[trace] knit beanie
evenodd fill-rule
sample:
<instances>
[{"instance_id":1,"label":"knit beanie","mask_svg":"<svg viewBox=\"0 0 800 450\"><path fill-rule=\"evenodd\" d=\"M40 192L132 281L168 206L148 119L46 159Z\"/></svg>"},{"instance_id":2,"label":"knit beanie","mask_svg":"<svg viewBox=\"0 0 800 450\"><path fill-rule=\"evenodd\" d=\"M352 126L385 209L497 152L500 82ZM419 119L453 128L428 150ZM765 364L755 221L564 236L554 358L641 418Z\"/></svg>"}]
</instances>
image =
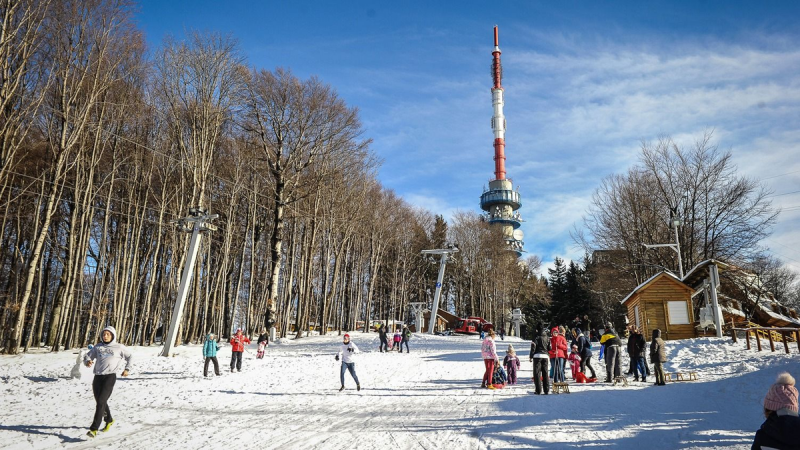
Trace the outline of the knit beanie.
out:
<instances>
[{"instance_id":1,"label":"knit beanie","mask_svg":"<svg viewBox=\"0 0 800 450\"><path fill-rule=\"evenodd\" d=\"M798 392L795 386L795 379L788 373L784 372L779 375L776 383L770 387L764 400L764 408L768 410L775 411L785 409L798 413Z\"/></svg>"}]
</instances>

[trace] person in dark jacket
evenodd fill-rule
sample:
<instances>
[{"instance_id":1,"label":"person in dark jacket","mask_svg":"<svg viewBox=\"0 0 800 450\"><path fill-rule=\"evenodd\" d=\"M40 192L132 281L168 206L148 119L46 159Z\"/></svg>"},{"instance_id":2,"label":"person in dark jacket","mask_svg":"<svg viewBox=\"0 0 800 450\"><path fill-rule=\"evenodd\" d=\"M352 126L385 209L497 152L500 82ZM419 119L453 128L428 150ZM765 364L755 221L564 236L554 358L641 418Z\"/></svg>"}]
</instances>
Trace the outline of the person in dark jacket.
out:
<instances>
[{"instance_id":1,"label":"person in dark jacket","mask_svg":"<svg viewBox=\"0 0 800 450\"><path fill-rule=\"evenodd\" d=\"M634 381L639 381L639 377L641 376L641 381L646 383L646 374L644 354L646 345L646 340L637 327L634 326L631 330L631 334L629 338L630 357L633 363L634 369Z\"/></svg>"},{"instance_id":2,"label":"person in dark jacket","mask_svg":"<svg viewBox=\"0 0 800 450\"><path fill-rule=\"evenodd\" d=\"M379 348L380 352L389 352L388 343L387 327L385 325L381 324L378 329L379 336L380 340L380 344Z\"/></svg>"},{"instance_id":3,"label":"person in dark jacket","mask_svg":"<svg viewBox=\"0 0 800 450\"><path fill-rule=\"evenodd\" d=\"M656 385L664 386L666 383L663 367L663 363L666 362L666 353L664 341L661 338L661 330L656 328L653 332L650 348L650 357L651 361L654 365L654 373L656 380Z\"/></svg>"},{"instance_id":4,"label":"person in dark jacket","mask_svg":"<svg viewBox=\"0 0 800 450\"><path fill-rule=\"evenodd\" d=\"M408 344L412 336L412 334L410 330L407 326L408 325L404 325L402 330L400 348L400 353L402 353L402 348L403 344L405 345L407 353L411 353L410 352Z\"/></svg>"},{"instance_id":5,"label":"person in dark jacket","mask_svg":"<svg viewBox=\"0 0 800 450\"><path fill-rule=\"evenodd\" d=\"M621 376L621 352L620 354L621 341L611 323L607 323L605 332L599 341L604 348L606 371L607 376L605 382L612 382L615 377Z\"/></svg>"},{"instance_id":6,"label":"person in dark jacket","mask_svg":"<svg viewBox=\"0 0 800 450\"><path fill-rule=\"evenodd\" d=\"M771 386L764 400L764 414L766 419L756 434L751 448L757 450L769 448L782 449L800 449L800 417L798 417L798 392L795 386L795 379L788 373L784 372L779 375L776 383Z\"/></svg>"},{"instance_id":7,"label":"person in dark jacket","mask_svg":"<svg viewBox=\"0 0 800 450\"><path fill-rule=\"evenodd\" d=\"M575 330L576 334L576 338L575 343L578 347L578 352L581 357L580 367L580 371L585 374L587 366L593 375L590 377L596 379L596 374L590 362L592 356L591 345L589 340L582 332L580 328Z\"/></svg>"},{"instance_id":8,"label":"person in dark jacket","mask_svg":"<svg viewBox=\"0 0 800 450\"><path fill-rule=\"evenodd\" d=\"M549 394L550 381L548 369L550 345L550 340L547 336L543 323L539 322L536 328L536 336L531 344L530 359L533 363L533 378L535 385L535 394Z\"/></svg>"}]
</instances>

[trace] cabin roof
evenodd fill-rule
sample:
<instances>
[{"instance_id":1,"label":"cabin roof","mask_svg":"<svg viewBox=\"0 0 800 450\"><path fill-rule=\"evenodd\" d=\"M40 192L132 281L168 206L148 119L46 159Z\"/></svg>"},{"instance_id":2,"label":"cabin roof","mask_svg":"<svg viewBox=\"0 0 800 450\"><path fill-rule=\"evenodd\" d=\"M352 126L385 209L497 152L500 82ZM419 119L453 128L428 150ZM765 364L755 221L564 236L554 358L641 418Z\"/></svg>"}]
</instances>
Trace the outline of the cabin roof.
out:
<instances>
[{"instance_id":1,"label":"cabin roof","mask_svg":"<svg viewBox=\"0 0 800 450\"><path fill-rule=\"evenodd\" d=\"M653 283L659 279L663 277L667 277L672 281L684 287L689 291L694 291L691 287L682 282L679 278L670 272L666 271L661 271L647 280L642 283L631 291L620 303L624 304L637 293L643 290Z\"/></svg>"}]
</instances>

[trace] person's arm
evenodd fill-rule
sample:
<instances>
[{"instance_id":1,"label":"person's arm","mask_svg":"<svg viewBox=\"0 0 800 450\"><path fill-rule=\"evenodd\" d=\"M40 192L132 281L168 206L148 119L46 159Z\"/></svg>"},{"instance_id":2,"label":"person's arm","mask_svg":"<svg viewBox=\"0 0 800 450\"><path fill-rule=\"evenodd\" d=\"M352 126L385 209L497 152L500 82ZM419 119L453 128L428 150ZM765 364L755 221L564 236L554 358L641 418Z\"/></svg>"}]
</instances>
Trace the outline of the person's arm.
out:
<instances>
[{"instance_id":1,"label":"person's arm","mask_svg":"<svg viewBox=\"0 0 800 450\"><path fill-rule=\"evenodd\" d=\"M96 350L97 346L95 346L91 349L90 349L84 357L84 363L87 367L91 367L94 363L94 359L96 359Z\"/></svg>"},{"instance_id":2,"label":"person's arm","mask_svg":"<svg viewBox=\"0 0 800 450\"><path fill-rule=\"evenodd\" d=\"M360 351L356 344L353 342L351 342L352 347L353 349L353 353L360 353Z\"/></svg>"},{"instance_id":3,"label":"person's arm","mask_svg":"<svg viewBox=\"0 0 800 450\"><path fill-rule=\"evenodd\" d=\"M122 348L122 356L126 363L125 367L122 373L122 377L127 377L129 373L129 369L131 368L133 358L132 354L128 348L124 346Z\"/></svg>"}]
</instances>

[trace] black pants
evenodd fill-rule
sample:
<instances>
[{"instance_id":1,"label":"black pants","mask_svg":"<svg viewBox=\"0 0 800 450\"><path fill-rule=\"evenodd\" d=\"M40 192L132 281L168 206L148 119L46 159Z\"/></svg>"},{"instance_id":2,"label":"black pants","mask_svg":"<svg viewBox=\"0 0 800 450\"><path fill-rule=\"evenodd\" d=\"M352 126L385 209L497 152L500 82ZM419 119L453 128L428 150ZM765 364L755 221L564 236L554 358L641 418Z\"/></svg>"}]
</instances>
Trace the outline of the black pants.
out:
<instances>
[{"instance_id":1,"label":"black pants","mask_svg":"<svg viewBox=\"0 0 800 450\"><path fill-rule=\"evenodd\" d=\"M605 351L607 380L612 381L616 377L621 376L621 355L620 351L619 346L608 346Z\"/></svg>"},{"instance_id":2,"label":"black pants","mask_svg":"<svg viewBox=\"0 0 800 450\"><path fill-rule=\"evenodd\" d=\"M408 341L401 341L400 346L400 353L402 353L402 348L403 344L405 345L407 353L408 352L410 352L408 345Z\"/></svg>"},{"instance_id":3,"label":"black pants","mask_svg":"<svg viewBox=\"0 0 800 450\"><path fill-rule=\"evenodd\" d=\"M93 392L96 402L96 408L93 421L89 430L97 431L103 418L107 423L113 420L107 403L113 390L116 379L116 373L105 375L95 375L92 385Z\"/></svg>"},{"instance_id":4,"label":"black pants","mask_svg":"<svg viewBox=\"0 0 800 450\"><path fill-rule=\"evenodd\" d=\"M542 392L549 393L550 382L549 377L549 362L548 358L533 358L533 375L536 393L541 394Z\"/></svg>"},{"instance_id":5,"label":"black pants","mask_svg":"<svg viewBox=\"0 0 800 450\"><path fill-rule=\"evenodd\" d=\"M231 362L230 364L231 370L232 372L235 368L240 371L242 366L242 356L243 352L232 352Z\"/></svg>"},{"instance_id":6,"label":"black pants","mask_svg":"<svg viewBox=\"0 0 800 450\"><path fill-rule=\"evenodd\" d=\"M219 364L217 359L214 355L214 357L207 357L205 358L204 369L204 376L208 375L209 362L213 362L214 366L214 370L215 374L219 376L220 374Z\"/></svg>"},{"instance_id":7,"label":"black pants","mask_svg":"<svg viewBox=\"0 0 800 450\"><path fill-rule=\"evenodd\" d=\"M591 359L591 355L587 355L589 356L582 356L581 358L580 367L580 371L585 374L586 373L585 369L588 367L590 369L592 376L592 378L596 378L596 374L592 366L590 361Z\"/></svg>"},{"instance_id":8,"label":"black pants","mask_svg":"<svg viewBox=\"0 0 800 450\"><path fill-rule=\"evenodd\" d=\"M388 342L386 338L383 338L382 337L380 347L379 345L380 352L384 352L384 351L388 352L389 350L388 346Z\"/></svg>"}]
</instances>

